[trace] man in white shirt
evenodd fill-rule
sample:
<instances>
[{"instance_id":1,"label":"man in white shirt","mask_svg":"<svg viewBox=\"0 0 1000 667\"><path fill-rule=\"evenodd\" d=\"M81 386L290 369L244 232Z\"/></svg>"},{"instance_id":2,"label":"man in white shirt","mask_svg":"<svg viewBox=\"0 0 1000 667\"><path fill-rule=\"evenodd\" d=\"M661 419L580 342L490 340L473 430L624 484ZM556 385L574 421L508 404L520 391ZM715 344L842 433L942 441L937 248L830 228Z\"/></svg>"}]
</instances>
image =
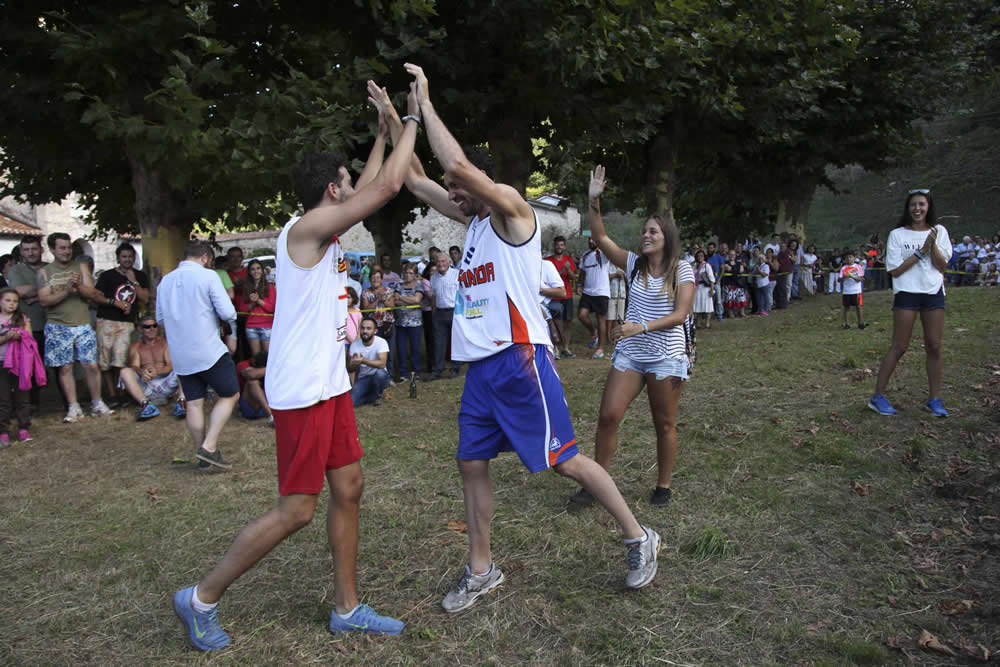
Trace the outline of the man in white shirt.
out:
<instances>
[{"instance_id":1,"label":"man in white shirt","mask_svg":"<svg viewBox=\"0 0 1000 667\"><path fill-rule=\"evenodd\" d=\"M392 154L382 162L386 140L385 123L381 121L368 159L355 187L344 156L327 152L305 155L291 170L293 186L305 212L286 223L277 239L276 264L280 278L264 385L275 426L279 500L275 507L245 527L238 535L221 561L196 585L176 592L172 603L194 646L203 651L221 650L231 641L218 622L217 603L230 585L289 536L311 522L324 486L329 486L327 534L334 561L334 605L327 628L334 634L356 632L397 635L405 628L403 622L379 614L358 599L356 575L359 534L359 508L363 487L362 452L353 409L345 357L348 261L338 237L384 206L401 188L413 151L419 112L415 92L411 89L408 113Z\"/></svg>"},{"instance_id":2,"label":"man in white shirt","mask_svg":"<svg viewBox=\"0 0 1000 667\"><path fill-rule=\"evenodd\" d=\"M162 279L157 289L156 321L164 326L173 365L186 399L186 424L196 447L200 470L207 471L213 468L229 470L232 466L225 462L218 448L218 439L239 398L239 390L234 363L227 348L219 336L220 321L235 321L236 311L215 271L207 267L213 266L214 252L208 242L195 240L188 243L183 261ZM204 412L204 399L210 386L219 397L211 412L206 430Z\"/></svg>"},{"instance_id":3,"label":"man in white shirt","mask_svg":"<svg viewBox=\"0 0 1000 667\"><path fill-rule=\"evenodd\" d=\"M541 266L540 295L540 302L553 346L553 351L558 350L561 343L561 339L557 322L561 316L563 305L562 299L565 295L564 281L554 263L550 261L542 261Z\"/></svg>"},{"instance_id":4,"label":"man in white shirt","mask_svg":"<svg viewBox=\"0 0 1000 667\"><path fill-rule=\"evenodd\" d=\"M588 250L580 260L580 269L584 275L583 290L578 309L578 319L589 332L591 340L589 345L594 351L592 358L597 359L604 358L603 345L607 339L607 328L606 319L610 294L609 278L607 265L609 261L597 247L593 238L588 238ZM598 321L597 329L592 325L591 312L596 313Z\"/></svg>"},{"instance_id":5,"label":"man in white shirt","mask_svg":"<svg viewBox=\"0 0 1000 667\"><path fill-rule=\"evenodd\" d=\"M376 335L377 326L374 319L366 317L361 322L359 328L359 338L352 343L349 350L348 370L355 376L350 394L354 408L369 403L379 406L384 390L388 387L390 379L386 367L389 351L388 341Z\"/></svg>"},{"instance_id":6,"label":"man in white shirt","mask_svg":"<svg viewBox=\"0 0 1000 667\"><path fill-rule=\"evenodd\" d=\"M771 249L775 257L777 256L781 248L781 242L779 234L773 234L772 239L770 243L764 246L762 253L766 253L767 249Z\"/></svg>"},{"instance_id":7,"label":"man in white shirt","mask_svg":"<svg viewBox=\"0 0 1000 667\"><path fill-rule=\"evenodd\" d=\"M449 255L439 252L435 258L435 270L430 276L431 294L431 301L433 308L434 346L434 360L431 380L441 379L444 369L445 357L449 347L454 316L455 296L458 290L458 270L452 266ZM451 377L458 377L462 362L453 360L450 372Z\"/></svg>"}]
</instances>

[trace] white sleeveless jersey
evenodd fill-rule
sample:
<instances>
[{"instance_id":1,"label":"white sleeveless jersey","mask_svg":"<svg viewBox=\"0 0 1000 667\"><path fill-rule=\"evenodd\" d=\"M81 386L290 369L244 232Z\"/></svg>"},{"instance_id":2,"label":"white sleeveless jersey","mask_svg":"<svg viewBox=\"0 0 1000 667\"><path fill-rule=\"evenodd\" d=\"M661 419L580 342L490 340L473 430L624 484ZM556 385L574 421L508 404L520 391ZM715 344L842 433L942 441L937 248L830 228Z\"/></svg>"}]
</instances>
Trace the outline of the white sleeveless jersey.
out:
<instances>
[{"instance_id":1,"label":"white sleeveless jersey","mask_svg":"<svg viewBox=\"0 0 1000 667\"><path fill-rule=\"evenodd\" d=\"M529 240L520 245L511 245L499 237L492 228L489 215L482 220L478 216L470 223L466 238L464 255L459 264L459 283L452 329L452 358L461 361L475 361L494 355L516 343L551 345L548 330L538 305L542 257L541 253L540 230L536 215L534 232Z\"/></svg>"},{"instance_id":2,"label":"white sleeveless jersey","mask_svg":"<svg viewBox=\"0 0 1000 667\"><path fill-rule=\"evenodd\" d=\"M346 258L338 239L334 237L321 260L313 268L304 268L295 264L289 256L287 245L288 232L297 221L297 217L287 222L277 240L276 257L276 302L265 379L265 391L271 409L288 410L307 407L350 390L350 382L345 363L345 347L348 300L346 289L348 272Z\"/></svg>"}]
</instances>

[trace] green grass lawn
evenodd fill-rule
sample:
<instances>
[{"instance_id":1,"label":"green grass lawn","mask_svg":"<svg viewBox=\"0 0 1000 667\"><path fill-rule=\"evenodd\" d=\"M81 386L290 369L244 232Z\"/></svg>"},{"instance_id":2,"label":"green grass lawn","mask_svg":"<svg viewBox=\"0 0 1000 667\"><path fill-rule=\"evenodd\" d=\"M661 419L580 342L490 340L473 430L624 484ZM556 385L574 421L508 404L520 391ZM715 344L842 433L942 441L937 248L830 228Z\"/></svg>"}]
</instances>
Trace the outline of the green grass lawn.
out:
<instances>
[{"instance_id":1,"label":"green grass lawn","mask_svg":"<svg viewBox=\"0 0 1000 667\"><path fill-rule=\"evenodd\" d=\"M506 584L465 613L446 616L439 604L466 560L466 537L448 526L465 518L454 456L462 379L421 385L415 402L405 386L392 390L383 405L358 410L366 476L358 579L362 600L408 623L399 638L333 637L325 629L334 598L323 502L313 524L293 536L229 589L219 615L234 644L219 655L200 656L189 648L169 603L173 591L192 584L222 555L239 529L272 506L277 495L272 430L234 418L221 442L233 473L202 476L170 459L192 454L184 425L166 416L137 425L131 413L64 426L51 414L35 421L36 441L0 452L0 628L0 663L145 665L209 661L230 664L609 664L957 664L981 650L1000 650L1000 361L1000 288L952 290L944 339L946 421L922 411L926 388L919 325L888 392L901 414L885 419L864 407L892 330L888 293L866 294L867 330L841 330L839 298L818 296L768 318L721 322L699 334L699 362L682 395L673 505L654 509L647 503L655 478L654 435L644 392L623 420L612 474L641 521L657 528L665 539L656 582L640 592L624 591L624 552L616 525L601 509L574 511L566 504L574 485L554 474L529 475L512 454L492 464L497 503L493 529L495 558L506 574ZM592 454L597 412L609 362L586 359L580 344L577 360L558 362L581 449ZM955 657L919 646L923 630L935 636Z\"/></svg>"}]
</instances>

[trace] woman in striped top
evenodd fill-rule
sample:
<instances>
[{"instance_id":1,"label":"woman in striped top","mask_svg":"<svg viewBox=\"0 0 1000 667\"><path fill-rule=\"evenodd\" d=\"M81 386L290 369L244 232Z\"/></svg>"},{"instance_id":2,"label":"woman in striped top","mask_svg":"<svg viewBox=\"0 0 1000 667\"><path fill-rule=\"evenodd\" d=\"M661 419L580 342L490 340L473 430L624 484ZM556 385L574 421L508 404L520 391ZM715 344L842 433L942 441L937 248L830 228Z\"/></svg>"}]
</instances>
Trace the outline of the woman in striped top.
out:
<instances>
[{"instance_id":1,"label":"woman in striped top","mask_svg":"<svg viewBox=\"0 0 1000 667\"><path fill-rule=\"evenodd\" d=\"M689 263L679 259L680 247L677 229L671 219L653 215L646 222L642 231L639 254L623 249L607 236L600 212L600 197L606 185L604 168L599 165L591 174L589 190L590 209L589 213L592 237L611 262L624 267L629 294L625 319L612 328L610 338L616 345L602 399L596 437L596 461L607 469L616 451L618 426L628 406L638 395L646 382L652 416L656 430L658 478L650 500L653 505L667 505L671 498L671 476L677 449L676 415L683 382L688 376L689 364L683 325L691 310L695 290L694 273ZM571 500L588 504L588 494L581 489Z\"/></svg>"}]
</instances>

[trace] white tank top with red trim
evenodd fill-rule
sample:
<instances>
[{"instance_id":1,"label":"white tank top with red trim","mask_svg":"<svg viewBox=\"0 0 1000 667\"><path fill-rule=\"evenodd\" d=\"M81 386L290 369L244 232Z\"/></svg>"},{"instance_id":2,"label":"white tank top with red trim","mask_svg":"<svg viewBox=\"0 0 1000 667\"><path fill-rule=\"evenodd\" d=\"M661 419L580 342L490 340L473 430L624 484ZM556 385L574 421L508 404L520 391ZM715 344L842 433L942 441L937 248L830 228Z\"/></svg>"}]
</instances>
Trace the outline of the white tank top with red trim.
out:
<instances>
[{"instance_id":1,"label":"white tank top with red trim","mask_svg":"<svg viewBox=\"0 0 1000 667\"><path fill-rule=\"evenodd\" d=\"M271 409L287 410L303 408L349 391L351 387L345 361L346 324L348 303L346 290L348 270L345 256L338 238L334 237L320 261L311 268L300 267L290 259L287 247L288 232L299 218L292 218L284 227L277 240L276 257L276 302L265 379L265 391Z\"/></svg>"},{"instance_id":2,"label":"white tank top with red trim","mask_svg":"<svg viewBox=\"0 0 1000 667\"><path fill-rule=\"evenodd\" d=\"M494 355L516 343L551 345L547 328L538 304L542 258L539 226L536 215L534 232L528 240L519 245L512 245L498 236L492 227L489 216L480 220L478 216L470 223L465 242L464 254L459 264L459 281L452 331L452 358L461 361L475 361Z\"/></svg>"}]
</instances>

